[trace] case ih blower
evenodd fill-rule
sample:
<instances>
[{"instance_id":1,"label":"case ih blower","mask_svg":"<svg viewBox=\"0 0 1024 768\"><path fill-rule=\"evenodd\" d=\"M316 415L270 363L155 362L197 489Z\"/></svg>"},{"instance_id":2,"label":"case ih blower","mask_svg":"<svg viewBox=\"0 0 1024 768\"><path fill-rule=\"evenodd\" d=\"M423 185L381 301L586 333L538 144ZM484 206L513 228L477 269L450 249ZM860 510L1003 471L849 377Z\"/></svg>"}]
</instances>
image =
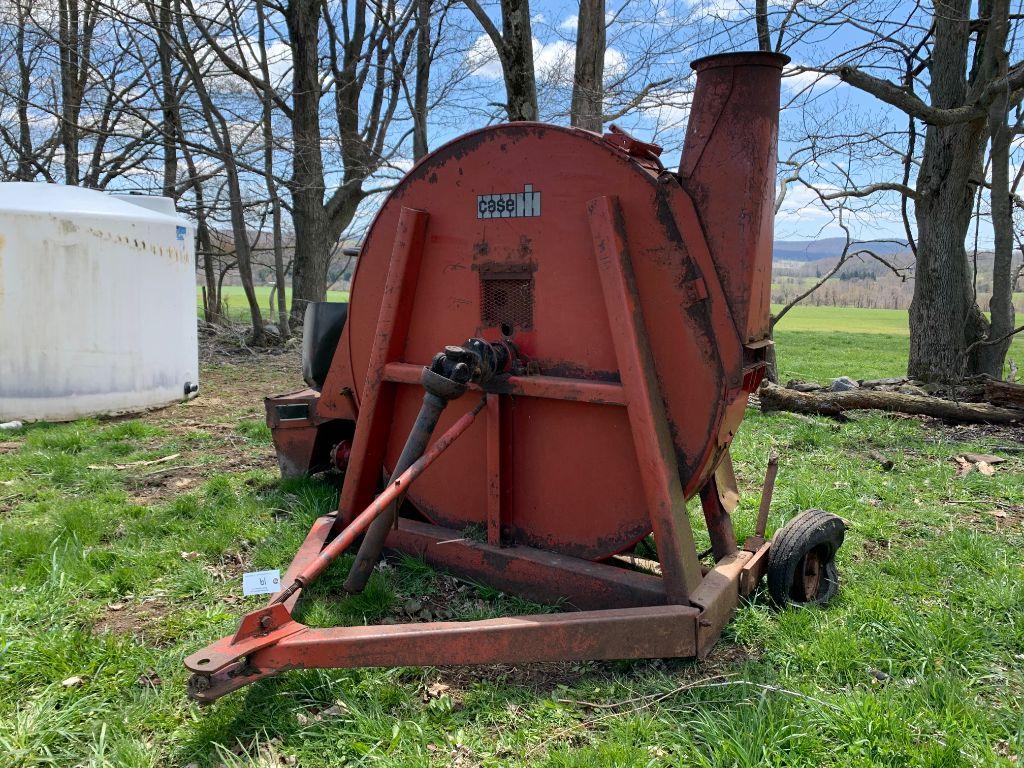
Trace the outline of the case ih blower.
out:
<instances>
[{"instance_id":1,"label":"case ih blower","mask_svg":"<svg viewBox=\"0 0 1024 768\"><path fill-rule=\"evenodd\" d=\"M605 135L535 123L501 124L462 136L420 161L386 199L364 241L348 304L311 304L306 315L303 373L310 388L265 401L282 472L288 476L337 467L345 473L337 512L316 520L269 605L244 616L237 631L185 659L193 698L206 703L256 680L292 669L703 656L710 649L737 605L766 576L775 602L823 603L837 591L833 557L845 534L841 519L817 510L802 513L766 541L765 529L775 468L771 461L755 531L739 545L730 516L737 497L728 449L765 369L769 312L781 54L741 53L701 58L680 168L667 170L659 160L660 149L615 129ZM565 610L558 613L469 621L327 628L306 627L290 615L302 593L339 555L359 543L344 589L361 591L385 548L405 552L462 577ZM712 546L698 553L686 502L698 497ZM629 553L652 533L658 561L641 570Z\"/></svg>"}]
</instances>

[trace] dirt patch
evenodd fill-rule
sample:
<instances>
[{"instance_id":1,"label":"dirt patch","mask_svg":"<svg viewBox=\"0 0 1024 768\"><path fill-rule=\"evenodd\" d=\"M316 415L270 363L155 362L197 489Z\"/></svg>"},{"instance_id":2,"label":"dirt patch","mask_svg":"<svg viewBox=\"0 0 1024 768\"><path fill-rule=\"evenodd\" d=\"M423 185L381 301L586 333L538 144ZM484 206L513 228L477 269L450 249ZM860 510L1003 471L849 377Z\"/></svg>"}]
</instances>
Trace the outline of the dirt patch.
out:
<instances>
[{"instance_id":1,"label":"dirt patch","mask_svg":"<svg viewBox=\"0 0 1024 768\"><path fill-rule=\"evenodd\" d=\"M598 672L603 663L597 662L538 662L522 664L499 664L480 666L460 666L438 667L436 679L433 684L446 686L445 692L458 702L474 687L482 683L503 685L526 688L536 693L546 695L560 687L575 685L581 678Z\"/></svg>"},{"instance_id":2,"label":"dirt patch","mask_svg":"<svg viewBox=\"0 0 1024 768\"><path fill-rule=\"evenodd\" d=\"M124 473L135 503L148 505L189 492L217 473L240 473L256 469L277 471L276 455L270 445L250 439L239 431L239 422L251 421L262 424L265 418L263 400L267 395L302 388L300 353L297 345L258 353L248 352L229 354L210 346L209 339L203 339L200 355L200 396L192 400L153 410L140 415L111 417L103 421L114 422L135 419L155 426L179 438L178 456L167 466L126 469Z\"/></svg>"},{"instance_id":3,"label":"dirt patch","mask_svg":"<svg viewBox=\"0 0 1024 768\"><path fill-rule=\"evenodd\" d=\"M1024 526L1024 505L997 501L972 501L946 500L946 504L959 511L958 517L972 522L977 529L1001 531Z\"/></svg>"},{"instance_id":4,"label":"dirt patch","mask_svg":"<svg viewBox=\"0 0 1024 768\"><path fill-rule=\"evenodd\" d=\"M173 612L173 608L164 597L151 597L138 600L126 599L109 604L101 616L93 625L94 633L110 632L120 634L131 634L138 637L144 637L151 633L159 621Z\"/></svg>"},{"instance_id":5,"label":"dirt patch","mask_svg":"<svg viewBox=\"0 0 1024 768\"><path fill-rule=\"evenodd\" d=\"M1002 450L1013 453L1024 452L1024 424L953 424L929 417L901 416L899 418L909 418L918 420L933 442L941 440L968 443L989 443L997 453Z\"/></svg>"}]
</instances>

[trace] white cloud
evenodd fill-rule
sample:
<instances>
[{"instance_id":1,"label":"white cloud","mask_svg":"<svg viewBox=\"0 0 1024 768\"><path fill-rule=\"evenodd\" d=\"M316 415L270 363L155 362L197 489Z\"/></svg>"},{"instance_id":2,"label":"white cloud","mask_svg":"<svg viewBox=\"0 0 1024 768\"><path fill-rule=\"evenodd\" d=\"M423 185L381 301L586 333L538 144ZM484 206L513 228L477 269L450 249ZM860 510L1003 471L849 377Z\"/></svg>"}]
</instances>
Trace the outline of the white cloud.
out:
<instances>
[{"instance_id":1,"label":"white cloud","mask_svg":"<svg viewBox=\"0 0 1024 768\"><path fill-rule=\"evenodd\" d=\"M578 24L578 15L571 15L558 24L558 28L565 31L576 31Z\"/></svg>"},{"instance_id":2,"label":"white cloud","mask_svg":"<svg viewBox=\"0 0 1024 768\"><path fill-rule=\"evenodd\" d=\"M549 43L543 43L534 36L533 41L534 64L537 78L540 82L571 83L575 65L575 44L564 40L556 40ZM466 55L466 62L475 76L488 80L501 80L503 76L500 62L490 37L483 33L473 43ZM624 54L614 47L608 47L605 53L605 78L616 77L626 70L626 60Z\"/></svg>"},{"instance_id":3,"label":"white cloud","mask_svg":"<svg viewBox=\"0 0 1024 768\"><path fill-rule=\"evenodd\" d=\"M802 184L789 184L784 202L776 217L776 222L783 222L824 225L833 221L835 216L824 208L815 192ZM821 192L837 191L838 188L822 186Z\"/></svg>"},{"instance_id":4,"label":"white cloud","mask_svg":"<svg viewBox=\"0 0 1024 768\"><path fill-rule=\"evenodd\" d=\"M483 79L492 80L502 80L502 74L501 65L495 48L489 36L482 33L474 42L466 54L466 64L472 70L474 75Z\"/></svg>"},{"instance_id":5,"label":"white cloud","mask_svg":"<svg viewBox=\"0 0 1024 768\"><path fill-rule=\"evenodd\" d=\"M605 52L604 59L604 76L606 80L624 75L626 71L626 59L623 53L614 47L608 47Z\"/></svg>"},{"instance_id":6,"label":"white cloud","mask_svg":"<svg viewBox=\"0 0 1024 768\"><path fill-rule=\"evenodd\" d=\"M784 71L782 83L787 90L793 93L797 93L805 90L833 88L843 84L842 80L835 76L812 71L802 70L798 68L791 68Z\"/></svg>"},{"instance_id":7,"label":"white cloud","mask_svg":"<svg viewBox=\"0 0 1024 768\"><path fill-rule=\"evenodd\" d=\"M541 43L537 38L533 38L534 63L538 80L546 82L572 82L575 63L575 45L560 39L548 44Z\"/></svg>"}]
</instances>

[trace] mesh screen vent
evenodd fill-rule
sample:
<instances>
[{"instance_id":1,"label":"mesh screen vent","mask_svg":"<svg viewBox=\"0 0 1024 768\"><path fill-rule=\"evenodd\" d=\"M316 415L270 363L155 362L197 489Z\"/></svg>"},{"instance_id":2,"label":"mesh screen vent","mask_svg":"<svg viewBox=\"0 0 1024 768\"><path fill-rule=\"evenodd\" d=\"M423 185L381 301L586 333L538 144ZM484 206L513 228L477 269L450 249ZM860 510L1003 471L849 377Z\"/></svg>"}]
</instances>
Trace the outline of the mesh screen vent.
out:
<instances>
[{"instance_id":1,"label":"mesh screen vent","mask_svg":"<svg viewBox=\"0 0 1024 768\"><path fill-rule=\"evenodd\" d=\"M533 276L525 276L521 273L509 274L481 274L481 318L483 327L496 327L507 326L512 329L533 329Z\"/></svg>"}]
</instances>

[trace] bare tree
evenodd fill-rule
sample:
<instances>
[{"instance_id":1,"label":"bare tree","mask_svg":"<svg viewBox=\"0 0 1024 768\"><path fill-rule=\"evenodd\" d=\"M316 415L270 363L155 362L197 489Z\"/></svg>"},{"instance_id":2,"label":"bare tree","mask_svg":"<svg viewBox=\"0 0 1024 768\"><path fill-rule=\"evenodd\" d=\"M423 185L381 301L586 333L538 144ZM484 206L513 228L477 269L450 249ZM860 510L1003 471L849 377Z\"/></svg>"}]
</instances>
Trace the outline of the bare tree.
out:
<instances>
[{"instance_id":1,"label":"bare tree","mask_svg":"<svg viewBox=\"0 0 1024 768\"><path fill-rule=\"evenodd\" d=\"M994 323L1000 329L1013 327L1012 302L1007 300L1010 278L1007 200L994 201L997 251L1002 253L995 266L991 325L976 301L971 264L964 246L972 219L973 204L981 176L987 138L994 138L993 173L999 180L997 197L1005 196L1008 153L999 149L1007 107L1019 99L1024 88L1024 64L1006 65L1009 16L1008 0L995 0L979 4L979 18L971 19L971 4L963 0L937 0L934 12L922 21L923 8L915 7L898 32L880 35L872 44L843 56L843 60L820 68L906 114L913 125L923 123L924 139L914 187L902 181L847 189L846 194L860 196L895 190L913 202L916 233L915 293L910 312L910 350L908 374L922 380L952 381L977 372L1000 376L1007 344L976 346L975 342L989 338ZM900 83L871 71L869 55L895 50L904 63ZM925 89L927 101L917 90Z\"/></svg>"},{"instance_id":2,"label":"bare tree","mask_svg":"<svg viewBox=\"0 0 1024 768\"><path fill-rule=\"evenodd\" d=\"M61 136L64 153L65 184L74 185L79 184L79 152L80 130L79 118L92 64L92 42L99 16L100 0L57 0L58 19L59 66L61 90Z\"/></svg>"},{"instance_id":3,"label":"bare tree","mask_svg":"<svg viewBox=\"0 0 1024 768\"><path fill-rule=\"evenodd\" d=\"M282 339L290 337L290 323L286 290L282 225L282 207L278 192L274 163L274 152L275 146L272 123L274 111L274 102L267 43L267 23L264 0L255 0L258 23L258 36L257 47L261 77L266 86L260 95L261 107L261 123L264 148L263 155L264 182L266 186L272 213L272 229L273 255L279 331Z\"/></svg>"},{"instance_id":4,"label":"bare tree","mask_svg":"<svg viewBox=\"0 0 1024 768\"><path fill-rule=\"evenodd\" d=\"M538 102L533 50L533 40L529 0L500 0L502 27L500 31L477 0L464 0L467 7L474 15L495 48L501 67L506 90L505 110L509 121L529 121L538 119Z\"/></svg>"},{"instance_id":5,"label":"bare tree","mask_svg":"<svg viewBox=\"0 0 1024 768\"><path fill-rule=\"evenodd\" d=\"M240 164L236 153L230 124L222 109L218 106L207 84L211 62L204 67L195 53L202 48L190 34L185 22L186 18L195 19L194 15L185 16L182 12L181 0L175 0L175 18L178 35L175 53L188 71L208 133L214 145L213 150L222 167L227 191L234 253L237 260L239 274L250 312L254 344L263 344L266 340L264 325L253 279L251 246L247 224L245 219Z\"/></svg>"},{"instance_id":6,"label":"bare tree","mask_svg":"<svg viewBox=\"0 0 1024 768\"><path fill-rule=\"evenodd\" d=\"M417 161L428 153L428 119L430 72L432 57L431 32L431 16L432 0L416 0L416 46L415 87L412 108L413 130L413 156Z\"/></svg>"},{"instance_id":7,"label":"bare tree","mask_svg":"<svg viewBox=\"0 0 1024 768\"><path fill-rule=\"evenodd\" d=\"M570 118L571 125L597 132L602 131L604 120L604 62L606 51L605 0L580 0L575 53L575 74L573 84Z\"/></svg>"},{"instance_id":8,"label":"bare tree","mask_svg":"<svg viewBox=\"0 0 1024 768\"><path fill-rule=\"evenodd\" d=\"M370 176L388 161L388 135L401 95L401 82L415 43L405 34L413 12L391 0L376 8L363 0L357 0L351 9L344 6L337 10L316 0L290 0L285 9L293 69L291 120L293 159L290 185L297 254L293 266L293 320L300 321L307 302L322 300L327 288L329 263L340 237L354 217L360 203L370 192L363 187ZM330 73L329 86L333 102L335 138L344 170L342 181L328 196L322 147L321 102L323 91L320 81L322 54Z\"/></svg>"}]
</instances>

